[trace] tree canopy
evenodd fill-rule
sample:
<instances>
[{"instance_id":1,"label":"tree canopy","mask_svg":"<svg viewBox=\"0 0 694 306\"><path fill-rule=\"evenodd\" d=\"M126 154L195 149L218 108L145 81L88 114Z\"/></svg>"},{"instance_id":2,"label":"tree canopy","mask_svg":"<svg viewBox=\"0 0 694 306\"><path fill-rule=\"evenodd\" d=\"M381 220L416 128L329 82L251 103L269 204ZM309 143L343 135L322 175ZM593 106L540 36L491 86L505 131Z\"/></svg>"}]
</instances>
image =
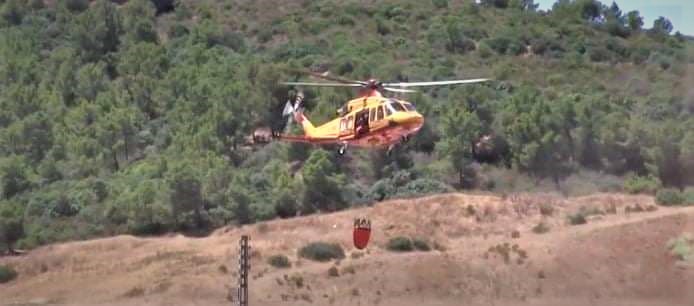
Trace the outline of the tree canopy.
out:
<instances>
[{"instance_id":1,"label":"tree canopy","mask_svg":"<svg viewBox=\"0 0 694 306\"><path fill-rule=\"evenodd\" d=\"M114 1L98 0L34 1L0 0L0 243L9 246L31 247L50 242L122 233L155 234L168 231L203 232L214 227L365 205L384 199L460 189L513 190L508 178L518 177L566 189L563 179L581 171L652 181L676 189L694 185L694 99L691 94L692 39L680 34L671 35L673 24L663 16L646 30L639 11L622 12L617 4L588 0L560 0L548 11L540 11L534 1L520 0L453 3L447 0L382 2L322 0L302 3L269 1ZM464 77L488 77L495 81L480 85L428 88L424 92L400 97L413 102L426 118L424 129L390 156L381 151L355 149L339 158L331 147L278 143L250 147L245 139L258 127L300 132L280 116L283 104L296 91L277 82L301 78L284 67L329 70L346 78L420 81ZM306 88L307 115L317 123L329 119L354 92L344 89ZM501 154L501 144L506 144L510 170L477 157L475 147L484 147L488 154Z\"/></svg>"}]
</instances>

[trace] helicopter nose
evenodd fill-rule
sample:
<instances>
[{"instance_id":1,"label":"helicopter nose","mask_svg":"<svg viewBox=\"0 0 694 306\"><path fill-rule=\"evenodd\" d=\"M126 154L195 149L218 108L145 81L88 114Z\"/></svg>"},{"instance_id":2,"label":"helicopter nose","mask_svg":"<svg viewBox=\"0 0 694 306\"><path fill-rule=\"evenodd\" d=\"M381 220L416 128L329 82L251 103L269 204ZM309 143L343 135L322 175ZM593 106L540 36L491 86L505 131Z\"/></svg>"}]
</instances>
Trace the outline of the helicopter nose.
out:
<instances>
[{"instance_id":1,"label":"helicopter nose","mask_svg":"<svg viewBox=\"0 0 694 306\"><path fill-rule=\"evenodd\" d=\"M397 124L407 126L421 126L423 123L423 116L420 114L416 112L400 112L396 113L393 119Z\"/></svg>"}]
</instances>

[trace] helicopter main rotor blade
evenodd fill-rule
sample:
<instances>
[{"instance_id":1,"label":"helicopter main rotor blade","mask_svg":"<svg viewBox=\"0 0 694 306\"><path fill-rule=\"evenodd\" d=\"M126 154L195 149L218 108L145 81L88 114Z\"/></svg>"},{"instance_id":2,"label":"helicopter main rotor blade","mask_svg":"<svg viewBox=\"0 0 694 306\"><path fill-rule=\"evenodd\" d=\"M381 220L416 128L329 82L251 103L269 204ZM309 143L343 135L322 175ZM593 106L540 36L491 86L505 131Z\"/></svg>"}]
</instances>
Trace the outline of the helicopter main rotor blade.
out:
<instances>
[{"instance_id":1,"label":"helicopter main rotor blade","mask_svg":"<svg viewBox=\"0 0 694 306\"><path fill-rule=\"evenodd\" d=\"M327 71L323 73L319 73L307 70L298 69L290 68L286 68L290 71L297 73L306 74L318 78L336 82L348 84L353 84L366 85L367 83L362 81L352 80L334 76L329 75L329 72Z\"/></svg>"},{"instance_id":2,"label":"helicopter main rotor blade","mask_svg":"<svg viewBox=\"0 0 694 306\"><path fill-rule=\"evenodd\" d=\"M384 90L393 92L408 93L413 93L417 92L416 90L404 89L394 88L388 87L384 87Z\"/></svg>"},{"instance_id":3,"label":"helicopter main rotor blade","mask_svg":"<svg viewBox=\"0 0 694 306\"><path fill-rule=\"evenodd\" d=\"M421 82L411 82L389 83L383 83L383 86L394 87L405 87L428 86L450 85L455 84L462 84L477 83L482 82L489 81L489 79L470 79L466 80L455 80L443 81Z\"/></svg>"},{"instance_id":4,"label":"helicopter main rotor blade","mask_svg":"<svg viewBox=\"0 0 694 306\"><path fill-rule=\"evenodd\" d=\"M341 83L325 83L303 82L282 82L280 83L285 85L306 86L316 86L337 87L360 87L363 86L359 84Z\"/></svg>"}]
</instances>

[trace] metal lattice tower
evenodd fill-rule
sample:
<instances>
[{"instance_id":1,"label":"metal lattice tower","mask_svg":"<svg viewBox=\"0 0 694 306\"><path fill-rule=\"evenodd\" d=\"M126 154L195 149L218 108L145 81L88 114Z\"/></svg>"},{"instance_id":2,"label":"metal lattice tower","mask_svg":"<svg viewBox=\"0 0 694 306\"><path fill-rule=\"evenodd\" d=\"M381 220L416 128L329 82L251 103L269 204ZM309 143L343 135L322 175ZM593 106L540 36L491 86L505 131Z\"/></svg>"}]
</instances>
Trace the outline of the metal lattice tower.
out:
<instances>
[{"instance_id":1,"label":"metal lattice tower","mask_svg":"<svg viewBox=\"0 0 694 306\"><path fill-rule=\"evenodd\" d=\"M250 264L249 255L250 247L249 243L250 237L247 235L242 235L239 244L240 249L239 252L239 266L238 289L237 296L238 306L248 306L248 273L250 270Z\"/></svg>"}]
</instances>

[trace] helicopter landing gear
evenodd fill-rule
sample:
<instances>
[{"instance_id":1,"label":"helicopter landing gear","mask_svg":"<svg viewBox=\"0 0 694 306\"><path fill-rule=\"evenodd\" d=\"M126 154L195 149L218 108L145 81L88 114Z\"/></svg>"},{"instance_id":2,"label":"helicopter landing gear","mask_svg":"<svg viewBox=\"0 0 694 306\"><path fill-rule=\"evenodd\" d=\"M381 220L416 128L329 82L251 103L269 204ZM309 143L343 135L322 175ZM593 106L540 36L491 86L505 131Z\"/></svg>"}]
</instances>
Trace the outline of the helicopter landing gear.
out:
<instances>
[{"instance_id":1,"label":"helicopter landing gear","mask_svg":"<svg viewBox=\"0 0 694 306\"><path fill-rule=\"evenodd\" d=\"M346 152L347 147L347 143L345 143L341 145L338 149L338 154L341 156L345 154Z\"/></svg>"},{"instance_id":2,"label":"helicopter landing gear","mask_svg":"<svg viewBox=\"0 0 694 306\"><path fill-rule=\"evenodd\" d=\"M410 139L410 137L409 135L405 135L400 138L400 142L394 143L388 146L386 153L387 157L388 156L392 155L392 153L398 146L402 146L403 143L407 143Z\"/></svg>"},{"instance_id":3,"label":"helicopter landing gear","mask_svg":"<svg viewBox=\"0 0 694 306\"><path fill-rule=\"evenodd\" d=\"M389 145L387 150L386 153L387 156L391 156L393 149L394 151L395 145Z\"/></svg>"}]
</instances>

